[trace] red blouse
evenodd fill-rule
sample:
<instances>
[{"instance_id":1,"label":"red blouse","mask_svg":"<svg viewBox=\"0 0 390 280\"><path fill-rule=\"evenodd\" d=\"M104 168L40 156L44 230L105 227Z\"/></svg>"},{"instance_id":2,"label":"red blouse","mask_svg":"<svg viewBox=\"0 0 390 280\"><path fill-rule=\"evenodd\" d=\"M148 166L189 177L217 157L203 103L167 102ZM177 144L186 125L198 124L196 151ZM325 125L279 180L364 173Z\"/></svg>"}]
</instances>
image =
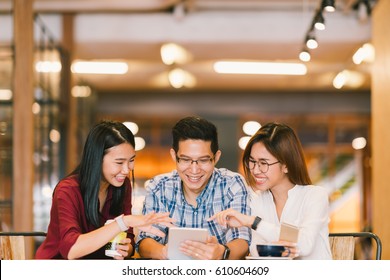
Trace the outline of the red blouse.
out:
<instances>
[{"instance_id":1,"label":"red blouse","mask_svg":"<svg viewBox=\"0 0 390 280\"><path fill-rule=\"evenodd\" d=\"M97 229L92 224L88 223L86 218L83 199L81 193L77 176L74 175L61 180L58 184L55 189L52 202L52 206L50 214L50 223L48 228L47 235L44 241L37 250L35 257L37 259L66 259L70 250L80 235ZM112 196L113 186L109 186L106 199L100 217L101 226L109 219L116 218L108 213L112 202ZM127 178L124 184L127 189L124 201L124 215L130 215L132 206L130 180ZM110 257L105 256L105 247L103 246L96 251L83 257L85 259L106 259ZM134 249L134 238L133 229L129 227L128 234Z\"/></svg>"}]
</instances>

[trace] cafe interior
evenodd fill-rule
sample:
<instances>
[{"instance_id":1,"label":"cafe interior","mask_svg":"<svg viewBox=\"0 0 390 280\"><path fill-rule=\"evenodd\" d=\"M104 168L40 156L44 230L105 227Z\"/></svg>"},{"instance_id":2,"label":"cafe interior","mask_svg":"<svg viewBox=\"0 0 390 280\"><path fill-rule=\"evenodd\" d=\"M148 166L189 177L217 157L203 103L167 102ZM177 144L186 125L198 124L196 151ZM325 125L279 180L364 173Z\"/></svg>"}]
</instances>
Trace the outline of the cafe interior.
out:
<instances>
[{"instance_id":1,"label":"cafe interior","mask_svg":"<svg viewBox=\"0 0 390 280\"><path fill-rule=\"evenodd\" d=\"M103 118L124 122L136 136L136 157L133 213L140 213L145 193L144 183L153 176L176 169L170 156L171 128L180 118L191 115L202 116L217 125L222 156L216 167L224 167L242 173L241 158L246 142L262 124L273 121L286 123L294 128L302 142L310 175L315 185L326 186L329 195L330 213L329 232L334 233L371 232L380 237L382 244L382 259L390 259L390 223L387 218L390 174L390 131L387 124L390 116L390 0L370 0L127 0L0 0L0 231L45 232L49 222L52 192L58 181L75 168L82 152L83 144L91 126ZM357 239L355 259L372 259L374 248L364 250ZM34 249L45 237L36 237L29 241L28 258L33 258Z\"/></svg>"}]
</instances>

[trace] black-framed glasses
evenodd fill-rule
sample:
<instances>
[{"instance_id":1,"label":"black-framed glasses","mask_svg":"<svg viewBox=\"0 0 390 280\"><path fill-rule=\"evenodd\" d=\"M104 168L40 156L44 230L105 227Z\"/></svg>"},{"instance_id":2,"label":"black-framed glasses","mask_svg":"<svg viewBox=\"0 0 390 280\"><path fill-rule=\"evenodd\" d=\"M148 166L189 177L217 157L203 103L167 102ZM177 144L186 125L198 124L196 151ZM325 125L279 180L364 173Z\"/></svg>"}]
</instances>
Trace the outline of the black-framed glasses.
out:
<instances>
[{"instance_id":1,"label":"black-framed glasses","mask_svg":"<svg viewBox=\"0 0 390 280\"><path fill-rule=\"evenodd\" d=\"M259 169L262 173L264 173L268 172L269 168L269 166L279 163L279 161L274 162L272 163L268 163L268 162L264 160L260 160L256 161L251 159L250 158L246 164L246 166L251 170L253 170L256 166L257 165Z\"/></svg>"},{"instance_id":2,"label":"black-framed glasses","mask_svg":"<svg viewBox=\"0 0 390 280\"><path fill-rule=\"evenodd\" d=\"M212 163L214 161L214 157L206 157L195 160L190 158L184 157L180 157L176 156L176 158L177 162L180 167L185 168L190 166L195 162L198 166L203 167L209 167Z\"/></svg>"}]
</instances>

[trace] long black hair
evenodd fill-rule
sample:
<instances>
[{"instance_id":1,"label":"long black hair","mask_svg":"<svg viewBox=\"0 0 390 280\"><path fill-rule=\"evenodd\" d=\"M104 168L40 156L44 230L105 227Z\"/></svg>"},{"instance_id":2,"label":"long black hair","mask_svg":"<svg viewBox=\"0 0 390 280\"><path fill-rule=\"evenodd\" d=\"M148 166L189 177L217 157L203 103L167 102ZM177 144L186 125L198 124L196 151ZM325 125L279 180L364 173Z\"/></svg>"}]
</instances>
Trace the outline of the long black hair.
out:
<instances>
[{"instance_id":1,"label":"long black hair","mask_svg":"<svg viewBox=\"0 0 390 280\"><path fill-rule=\"evenodd\" d=\"M85 143L81 160L78 166L71 174L75 174L78 175L80 186L84 204L87 221L97 228L101 226L99 220L99 197L100 182L102 178L102 164L104 155L107 153L108 149L123 143L128 143L134 147L135 145L134 135L132 133L125 125L120 122L110 121L102 121L94 126L90 131L88 135ZM113 189L113 202L110 209L110 214L115 215L120 215L123 210L123 202L126 190L125 186Z\"/></svg>"}]
</instances>

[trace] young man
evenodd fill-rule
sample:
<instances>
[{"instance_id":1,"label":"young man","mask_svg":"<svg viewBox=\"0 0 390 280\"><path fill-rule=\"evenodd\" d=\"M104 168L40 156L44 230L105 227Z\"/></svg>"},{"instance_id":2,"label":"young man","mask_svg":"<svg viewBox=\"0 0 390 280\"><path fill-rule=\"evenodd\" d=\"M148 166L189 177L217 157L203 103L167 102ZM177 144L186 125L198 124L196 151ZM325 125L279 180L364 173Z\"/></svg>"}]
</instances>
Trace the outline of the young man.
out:
<instances>
[{"instance_id":1,"label":"young man","mask_svg":"<svg viewBox=\"0 0 390 280\"><path fill-rule=\"evenodd\" d=\"M220 225L213 221L207 221L208 218L221 211L230 208L247 215L251 212L248 203L248 195L244 179L240 174L221 168L214 168L222 154L218 147L217 130L215 125L202 118L194 117L186 117L178 122L172 129L173 145L170 151L171 157L176 163L176 169L170 173L157 176L150 181L147 187L147 193L144 204L143 215L152 212L170 212L170 216L176 221L175 225L179 227L206 228L210 235L206 243L187 240L181 244L180 250L185 254L195 259L243 259L247 255L250 241L250 228L231 228ZM168 241L166 237L162 238L144 232L140 232L137 243L138 251L142 257L157 259L168 259L166 242ZM166 233L168 228L162 228Z\"/></svg>"}]
</instances>

